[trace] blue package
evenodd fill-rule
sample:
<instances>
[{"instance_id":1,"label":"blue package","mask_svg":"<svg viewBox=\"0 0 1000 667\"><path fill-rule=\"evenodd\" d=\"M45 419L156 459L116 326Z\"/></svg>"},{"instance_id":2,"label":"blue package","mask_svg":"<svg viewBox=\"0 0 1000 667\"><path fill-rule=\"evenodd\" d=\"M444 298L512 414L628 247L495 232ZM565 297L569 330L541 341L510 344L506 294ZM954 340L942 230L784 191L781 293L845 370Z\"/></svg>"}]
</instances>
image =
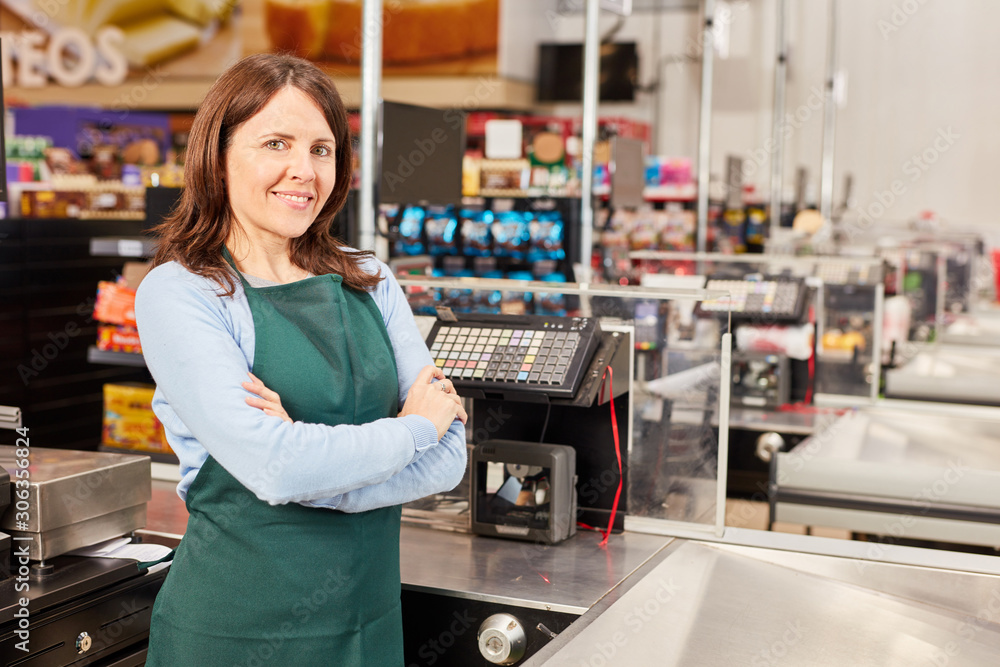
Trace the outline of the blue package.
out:
<instances>
[{"instance_id":1,"label":"blue package","mask_svg":"<svg viewBox=\"0 0 1000 667\"><path fill-rule=\"evenodd\" d=\"M461 212L462 226L461 231L464 254L468 256L479 257L487 257L492 256L492 235L490 229L495 217L491 210L477 211L465 209Z\"/></svg>"},{"instance_id":2,"label":"blue package","mask_svg":"<svg viewBox=\"0 0 1000 667\"><path fill-rule=\"evenodd\" d=\"M428 209L424 225L426 233L429 254L433 256L458 255L458 248L456 234L458 227L458 221L454 213L453 208L449 206L445 208L434 208Z\"/></svg>"},{"instance_id":3,"label":"blue package","mask_svg":"<svg viewBox=\"0 0 1000 667\"><path fill-rule=\"evenodd\" d=\"M532 218L532 214L527 212L509 211L498 214L495 220L491 226L491 230L494 241L494 255L500 257L508 257L521 260L526 259L530 244L529 223Z\"/></svg>"},{"instance_id":4,"label":"blue package","mask_svg":"<svg viewBox=\"0 0 1000 667\"><path fill-rule=\"evenodd\" d=\"M554 292L537 292L535 298L536 314L540 315L559 316L566 316L566 309L565 297L562 293ZM540 279L545 282L565 282L566 278L563 273L553 272Z\"/></svg>"},{"instance_id":5,"label":"blue package","mask_svg":"<svg viewBox=\"0 0 1000 667\"><path fill-rule=\"evenodd\" d=\"M528 254L528 262L535 262L543 260L561 260L565 258L565 251L563 247L563 235L564 225L561 214L557 211L538 212L535 220L531 221L529 225L530 248Z\"/></svg>"},{"instance_id":6,"label":"blue package","mask_svg":"<svg viewBox=\"0 0 1000 667\"><path fill-rule=\"evenodd\" d=\"M425 210L417 206L409 206L404 209L399 225L399 238L396 243L396 253L404 255L419 255L425 252L422 237L425 215Z\"/></svg>"}]
</instances>

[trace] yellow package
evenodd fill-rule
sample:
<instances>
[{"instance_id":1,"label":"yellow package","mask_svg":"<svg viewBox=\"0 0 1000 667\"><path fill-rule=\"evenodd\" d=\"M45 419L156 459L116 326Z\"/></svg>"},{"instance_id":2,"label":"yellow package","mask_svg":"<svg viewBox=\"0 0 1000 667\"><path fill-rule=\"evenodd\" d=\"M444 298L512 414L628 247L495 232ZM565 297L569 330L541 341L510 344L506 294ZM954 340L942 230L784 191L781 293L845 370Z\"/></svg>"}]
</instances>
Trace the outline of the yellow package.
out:
<instances>
[{"instance_id":1,"label":"yellow package","mask_svg":"<svg viewBox=\"0 0 1000 667\"><path fill-rule=\"evenodd\" d=\"M149 453L173 453L166 440L162 425L153 412L151 406L154 390L152 386L139 383L104 384L104 414L102 440L104 446Z\"/></svg>"}]
</instances>

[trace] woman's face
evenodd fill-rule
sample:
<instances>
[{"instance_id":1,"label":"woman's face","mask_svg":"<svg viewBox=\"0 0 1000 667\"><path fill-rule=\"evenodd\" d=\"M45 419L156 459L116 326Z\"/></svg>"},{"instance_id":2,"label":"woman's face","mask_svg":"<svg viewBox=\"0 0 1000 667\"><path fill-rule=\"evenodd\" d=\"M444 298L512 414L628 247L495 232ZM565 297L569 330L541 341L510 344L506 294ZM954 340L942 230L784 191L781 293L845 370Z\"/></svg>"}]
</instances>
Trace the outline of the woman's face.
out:
<instances>
[{"instance_id":1,"label":"woman's face","mask_svg":"<svg viewBox=\"0 0 1000 667\"><path fill-rule=\"evenodd\" d=\"M230 206L251 244L285 248L290 239L299 237L306 232L324 206L335 184L336 167L334 134L320 109L310 97L297 88L284 87L254 116L237 128L226 154L226 178Z\"/></svg>"}]
</instances>

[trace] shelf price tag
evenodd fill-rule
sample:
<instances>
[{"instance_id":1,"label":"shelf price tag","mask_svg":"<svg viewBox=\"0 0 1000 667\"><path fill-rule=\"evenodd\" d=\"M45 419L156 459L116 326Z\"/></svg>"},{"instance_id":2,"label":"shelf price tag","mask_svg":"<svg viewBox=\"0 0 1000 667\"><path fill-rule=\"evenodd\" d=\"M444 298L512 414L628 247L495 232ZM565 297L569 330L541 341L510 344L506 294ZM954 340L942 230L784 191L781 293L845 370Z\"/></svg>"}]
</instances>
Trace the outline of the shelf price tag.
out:
<instances>
[{"instance_id":1,"label":"shelf price tag","mask_svg":"<svg viewBox=\"0 0 1000 667\"><path fill-rule=\"evenodd\" d=\"M121 239L117 241L118 255L126 257L141 257L143 254L143 243L139 240Z\"/></svg>"}]
</instances>

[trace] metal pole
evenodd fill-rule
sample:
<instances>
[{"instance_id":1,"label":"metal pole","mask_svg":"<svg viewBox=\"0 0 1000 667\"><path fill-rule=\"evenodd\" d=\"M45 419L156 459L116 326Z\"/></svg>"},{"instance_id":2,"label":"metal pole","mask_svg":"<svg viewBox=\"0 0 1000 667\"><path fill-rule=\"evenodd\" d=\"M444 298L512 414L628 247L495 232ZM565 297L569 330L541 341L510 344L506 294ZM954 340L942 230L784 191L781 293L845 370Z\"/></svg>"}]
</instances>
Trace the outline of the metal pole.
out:
<instances>
[{"instance_id":1,"label":"metal pole","mask_svg":"<svg viewBox=\"0 0 1000 667\"><path fill-rule=\"evenodd\" d=\"M703 0L704 19L702 59L701 97L699 131L699 145L697 219L697 251L704 253L707 249L708 211L710 168L712 86L713 79L714 29L715 0Z\"/></svg>"},{"instance_id":2,"label":"metal pole","mask_svg":"<svg viewBox=\"0 0 1000 667\"><path fill-rule=\"evenodd\" d=\"M768 239L773 239L780 224L782 209L784 141L782 127L784 116L787 73L787 38L786 23L788 0L777 0L776 35L776 60L774 78L773 121L772 128L771 185Z\"/></svg>"},{"instance_id":3,"label":"metal pole","mask_svg":"<svg viewBox=\"0 0 1000 667\"><path fill-rule=\"evenodd\" d=\"M576 277L579 282L590 282L591 268L590 260L593 250L593 232L594 210L593 193L594 151L598 126L597 113L599 98L599 86L600 40L598 19L599 15L599 0L587 0L585 19L585 37L584 60L582 141L583 159L580 244L580 263L582 267L582 275Z\"/></svg>"},{"instance_id":4,"label":"metal pole","mask_svg":"<svg viewBox=\"0 0 1000 667\"><path fill-rule=\"evenodd\" d=\"M360 166L361 170L358 219L357 224L359 236L358 249L373 250L375 246L375 233L378 179L377 135L379 128L379 106L382 60L382 0L364 0L362 24L363 40L362 44Z\"/></svg>"},{"instance_id":5,"label":"metal pole","mask_svg":"<svg viewBox=\"0 0 1000 667\"><path fill-rule=\"evenodd\" d=\"M837 36L837 16L838 0L829 0L828 36L827 69L825 85L823 148L821 171L821 183L820 212L826 225L832 224L832 204L833 200L835 132L836 126L836 101L834 97L834 92L838 55L836 46Z\"/></svg>"}]
</instances>

